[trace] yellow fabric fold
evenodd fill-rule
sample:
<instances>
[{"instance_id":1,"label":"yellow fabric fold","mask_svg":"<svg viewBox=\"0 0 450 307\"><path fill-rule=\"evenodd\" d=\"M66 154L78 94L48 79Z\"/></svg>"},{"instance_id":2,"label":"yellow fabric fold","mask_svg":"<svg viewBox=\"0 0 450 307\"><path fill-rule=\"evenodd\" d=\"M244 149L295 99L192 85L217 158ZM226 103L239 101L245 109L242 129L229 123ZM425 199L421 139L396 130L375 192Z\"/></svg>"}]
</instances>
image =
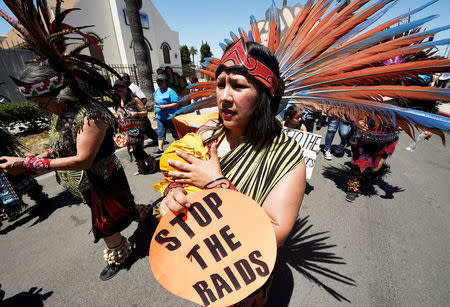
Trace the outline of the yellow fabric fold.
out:
<instances>
[{"instance_id":1,"label":"yellow fabric fold","mask_svg":"<svg viewBox=\"0 0 450 307\"><path fill-rule=\"evenodd\" d=\"M172 143L165 151L161 157L160 162L160 168L164 176L164 181L156 183L152 185L157 191L163 195L166 188L170 183L174 182L174 179L168 175L168 171L181 171L169 165L168 160L170 159L179 161L184 163L188 163L176 154L176 151L180 151L193 156L199 159L204 160L208 160L208 149L203 143L202 137L200 135L193 133L188 133L182 138ZM189 185L184 185L184 189L189 193L196 192L202 189L195 186Z\"/></svg>"}]
</instances>

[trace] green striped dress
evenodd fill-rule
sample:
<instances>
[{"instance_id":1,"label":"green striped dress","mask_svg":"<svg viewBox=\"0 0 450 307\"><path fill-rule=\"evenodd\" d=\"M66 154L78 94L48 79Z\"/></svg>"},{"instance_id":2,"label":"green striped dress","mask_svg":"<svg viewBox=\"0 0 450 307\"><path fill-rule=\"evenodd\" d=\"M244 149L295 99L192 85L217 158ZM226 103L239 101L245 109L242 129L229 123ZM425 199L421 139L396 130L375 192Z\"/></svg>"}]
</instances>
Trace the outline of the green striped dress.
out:
<instances>
[{"instance_id":1,"label":"green striped dress","mask_svg":"<svg viewBox=\"0 0 450 307\"><path fill-rule=\"evenodd\" d=\"M231 181L237 190L255 200L258 204L262 205L267 196L273 188L281 179L285 175L290 171L303 163L303 153L301 147L296 141L282 133L271 142L273 143L265 143L262 141L255 144L249 143L243 143L222 157L220 163L223 175Z\"/></svg>"}]
</instances>

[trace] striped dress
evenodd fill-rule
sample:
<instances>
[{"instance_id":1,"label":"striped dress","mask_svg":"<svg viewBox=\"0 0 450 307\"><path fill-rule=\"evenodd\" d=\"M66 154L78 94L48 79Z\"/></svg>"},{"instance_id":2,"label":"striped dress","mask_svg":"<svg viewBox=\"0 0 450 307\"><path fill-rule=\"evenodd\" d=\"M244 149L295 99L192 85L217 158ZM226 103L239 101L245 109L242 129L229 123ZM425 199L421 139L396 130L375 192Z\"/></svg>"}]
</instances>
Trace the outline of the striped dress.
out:
<instances>
[{"instance_id":1,"label":"striped dress","mask_svg":"<svg viewBox=\"0 0 450 307\"><path fill-rule=\"evenodd\" d=\"M255 200L258 204L262 205L267 196L273 188L281 179L285 175L290 171L303 163L303 153L301 147L296 141L282 133L270 143L261 141L255 144L251 143L243 143L222 157L220 163L223 175L231 181L237 190Z\"/></svg>"}]
</instances>

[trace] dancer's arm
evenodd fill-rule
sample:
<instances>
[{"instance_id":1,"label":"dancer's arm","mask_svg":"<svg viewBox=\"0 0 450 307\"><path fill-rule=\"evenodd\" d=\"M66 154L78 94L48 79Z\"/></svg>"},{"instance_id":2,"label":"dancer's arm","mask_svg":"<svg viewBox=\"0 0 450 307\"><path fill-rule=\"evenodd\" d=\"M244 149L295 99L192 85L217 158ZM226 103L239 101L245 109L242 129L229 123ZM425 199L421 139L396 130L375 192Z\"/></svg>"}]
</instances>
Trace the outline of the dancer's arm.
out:
<instances>
[{"instance_id":1,"label":"dancer's arm","mask_svg":"<svg viewBox=\"0 0 450 307\"><path fill-rule=\"evenodd\" d=\"M87 118L84 119L84 123L77 136L76 143L76 147L77 151L76 155L70 157L51 159L43 159L42 163L47 165L46 170L74 170L89 169L91 166L105 136L108 125L98 115L98 121L90 120ZM4 157L0 157L0 168L10 173L15 174L20 173L26 170L26 166L24 163L25 158L17 157Z\"/></svg>"}]
</instances>

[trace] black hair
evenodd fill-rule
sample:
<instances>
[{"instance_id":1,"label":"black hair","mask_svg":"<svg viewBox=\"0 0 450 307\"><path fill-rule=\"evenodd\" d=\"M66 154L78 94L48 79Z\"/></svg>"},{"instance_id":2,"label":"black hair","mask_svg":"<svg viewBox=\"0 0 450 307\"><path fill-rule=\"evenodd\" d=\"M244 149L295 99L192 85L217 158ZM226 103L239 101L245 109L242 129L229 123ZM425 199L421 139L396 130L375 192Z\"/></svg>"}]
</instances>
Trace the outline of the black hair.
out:
<instances>
[{"instance_id":1,"label":"black hair","mask_svg":"<svg viewBox=\"0 0 450 307\"><path fill-rule=\"evenodd\" d=\"M128 84L131 84L131 80L129 74L125 73L121 73L123 74L120 74L122 80L126 81Z\"/></svg>"},{"instance_id":2,"label":"black hair","mask_svg":"<svg viewBox=\"0 0 450 307\"><path fill-rule=\"evenodd\" d=\"M243 136L246 141L253 142L257 142L261 140L271 141L281 133L281 123L274 117L280 112L281 98L284 93L284 82L280 77L279 66L278 62L274 54L266 47L257 43L251 42L246 42L247 54L250 55L265 65L274 73L278 80L278 87L273 97L268 89L261 83L252 76L248 74L246 75L257 84L260 90L260 95L253 111L252 117ZM220 65L216 73L217 77L222 71L227 69L227 67ZM219 117L219 125L214 131L218 131L221 126L223 126L222 120ZM205 143L212 141L218 137L213 134ZM226 52L233 45L231 45L224 51ZM232 68L236 69L240 68Z\"/></svg>"},{"instance_id":3,"label":"black hair","mask_svg":"<svg viewBox=\"0 0 450 307\"><path fill-rule=\"evenodd\" d=\"M284 120L287 120L293 117L301 110L299 106L295 104L293 105L291 105L286 111L284 116Z\"/></svg>"},{"instance_id":4,"label":"black hair","mask_svg":"<svg viewBox=\"0 0 450 307\"><path fill-rule=\"evenodd\" d=\"M116 110L120 107L121 99L122 99L120 95L114 91L112 99L112 105L115 110ZM125 102L125 105L131 102L133 102L133 97L129 88L130 87L126 87L127 89L127 94L124 104Z\"/></svg>"}]
</instances>

